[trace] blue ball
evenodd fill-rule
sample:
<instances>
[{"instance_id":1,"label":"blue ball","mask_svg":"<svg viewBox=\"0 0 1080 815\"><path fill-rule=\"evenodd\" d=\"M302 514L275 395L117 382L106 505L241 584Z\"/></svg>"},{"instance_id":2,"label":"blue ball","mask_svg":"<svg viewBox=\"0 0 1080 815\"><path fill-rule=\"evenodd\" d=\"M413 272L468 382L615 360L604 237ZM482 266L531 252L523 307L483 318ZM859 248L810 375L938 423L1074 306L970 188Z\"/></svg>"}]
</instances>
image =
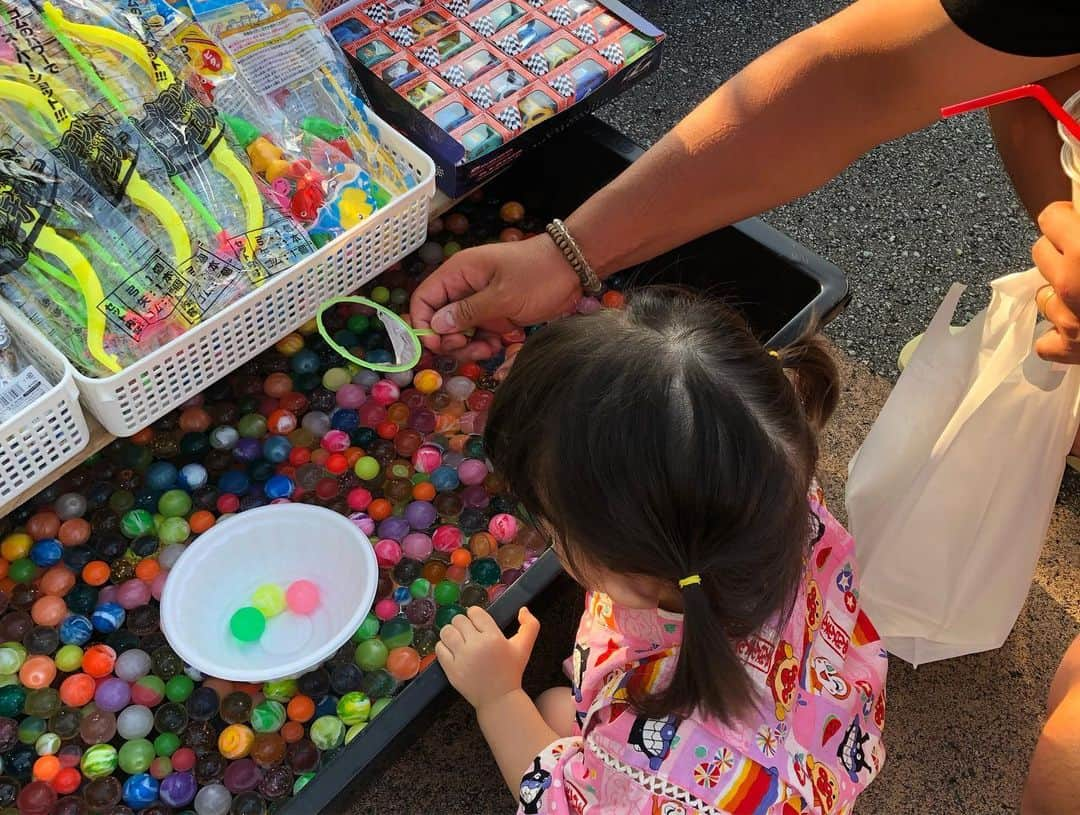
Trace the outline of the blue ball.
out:
<instances>
[{"instance_id":1,"label":"blue ball","mask_svg":"<svg viewBox=\"0 0 1080 815\"><path fill-rule=\"evenodd\" d=\"M262 446L262 455L267 461L275 463L281 463L287 460L292 446L288 439L282 436L270 436L264 442Z\"/></svg>"},{"instance_id":2,"label":"blue ball","mask_svg":"<svg viewBox=\"0 0 1080 815\"><path fill-rule=\"evenodd\" d=\"M275 475L266 481L263 487L263 492L268 499L273 500L280 498L289 498L293 493L295 488L292 480L283 475Z\"/></svg>"},{"instance_id":3,"label":"blue ball","mask_svg":"<svg viewBox=\"0 0 1080 815\"><path fill-rule=\"evenodd\" d=\"M250 480L248 476L245 472L237 470L230 470L225 472L219 477L217 486L220 492L231 493L238 495L242 495L247 492L250 486Z\"/></svg>"},{"instance_id":4,"label":"blue ball","mask_svg":"<svg viewBox=\"0 0 1080 815\"><path fill-rule=\"evenodd\" d=\"M392 599L399 605L403 605L409 603L412 598L411 593L409 588L405 586L400 586L395 589L392 595Z\"/></svg>"},{"instance_id":5,"label":"blue ball","mask_svg":"<svg viewBox=\"0 0 1080 815\"><path fill-rule=\"evenodd\" d=\"M446 466L439 466L430 474L430 481L433 487L439 492L445 492L454 490L459 486L460 480L456 469Z\"/></svg>"},{"instance_id":6,"label":"blue ball","mask_svg":"<svg viewBox=\"0 0 1080 815\"><path fill-rule=\"evenodd\" d=\"M33 563L40 567L48 567L54 565L60 561L63 555L63 546L58 540L51 538L40 540L34 543L30 551L29 556Z\"/></svg>"},{"instance_id":7,"label":"blue ball","mask_svg":"<svg viewBox=\"0 0 1080 815\"><path fill-rule=\"evenodd\" d=\"M90 620L81 614L71 614L61 622L59 629L59 636L62 643L81 646L89 641L93 633L93 626Z\"/></svg>"},{"instance_id":8,"label":"blue ball","mask_svg":"<svg viewBox=\"0 0 1080 815\"><path fill-rule=\"evenodd\" d=\"M150 490L163 491L169 490L176 485L178 474L177 468L172 464L166 461L156 461L147 470L144 479L144 486Z\"/></svg>"},{"instance_id":9,"label":"blue ball","mask_svg":"<svg viewBox=\"0 0 1080 815\"><path fill-rule=\"evenodd\" d=\"M290 357L290 367L296 373L300 374L317 372L320 366L320 359L318 353L305 347Z\"/></svg>"},{"instance_id":10,"label":"blue ball","mask_svg":"<svg viewBox=\"0 0 1080 815\"><path fill-rule=\"evenodd\" d=\"M123 791L123 797L126 804L133 810L139 810L147 808L157 800L160 783L148 773L141 773L130 777L124 782Z\"/></svg>"},{"instance_id":11,"label":"blue ball","mask_svg":"<svg viewBox=\"0 0 1080 815\"><path fill-rule=\"evenodd\" d=\"M146 489L135 495L135 508L144 509L152 513L156 513L159 501L163 491L152 490Z\"/></svg>"},{"instance_id":12,"label":"blue ball","mask_svg":"<svg viewBox=\"0 0 1080 815\"><path fill-rule=\"evenodd\" d=\"M119 629L125 620L126 614L124 608L117 603L109 602L100 605L94 610L91 616L91 621L95 629L102 633L111 633Z\"/></svg>"},{"instance_id":13,"label":"blue ball","mask_svg":"<svg viewBox=\"0 0 1080 815\"><path fill-rule=\"evenodd\" d=\"M329 694L317 704L316 709L315 716L320 717L326 715L336 716L338 698L331 694Z\"/></svg>"},{"instance_id":14,"label":"blue ball","mask_svg":"<svg viewBox=\"0 0 1080 815\"><path fill-rule=\"evenodd\" d=\"M196 463L190 463L181 468L179 475L179 485L190 492L205 486L208 480L208 474L206 469L203 465Z\"/></svg>"},{"instance_id":15,"label":"blue ball","mask_svg":"<svg viewBox=\"0 0 1080 815\"><path fill-rule=\"evenodd\" d=\"M369 363L378 364L386 364L394 362L394 357L390 350L382 349L374 349L365 353L365 358Z\"/></svg>"},{"instance_id":16,"label":"blue ball","mask_svg":"<svg viewBox=\"0 0 1080 815\"><path fill-rule=\"evenodd\" d=\"M359 427L359 418L357 410L347 409L337 409L331 416L331 428L348 432Z\"/></svg>"}]
</instances>

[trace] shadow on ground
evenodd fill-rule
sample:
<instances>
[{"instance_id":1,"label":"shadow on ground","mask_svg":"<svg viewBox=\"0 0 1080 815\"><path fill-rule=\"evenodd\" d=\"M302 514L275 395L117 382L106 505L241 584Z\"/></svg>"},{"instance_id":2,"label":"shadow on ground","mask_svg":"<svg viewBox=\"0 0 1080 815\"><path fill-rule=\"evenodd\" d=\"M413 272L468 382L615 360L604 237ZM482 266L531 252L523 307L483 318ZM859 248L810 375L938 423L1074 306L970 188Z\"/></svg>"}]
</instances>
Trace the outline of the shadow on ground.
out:
<instances>
[{"instance_id":1,"label":"shadow on ground","mask_svg":"<svg viewBox=\"0 0 1080 815\"><path fill-rule=\"evenodd\" d=\"M1041 725L1045 697L1054 669L1069 643L1080 631L1080 546L1080 480L1070 474L1065 481L1033 586L1021 618L1005 646L998 651L924 666L917 670L895 659L890 664L887 740L889 758L884 772L859 801L859 815L998 815L1016 812L1027 763ZM514 807L468 707L461 699L448 694L433 706L420 737L391 762L369 772L326 811L337 815L437 813L441 815L481 815L512 812ZM888 383L842 357L845 385L840 407L823 444L821 477L835 513L841 518L846 465L888 396ZM560 662L569 652L582 601L581 592L565 578L551 587L534 607L544 627L526 679L528 691L536 693L562 680Z\"/></svg>"}]
</instances>

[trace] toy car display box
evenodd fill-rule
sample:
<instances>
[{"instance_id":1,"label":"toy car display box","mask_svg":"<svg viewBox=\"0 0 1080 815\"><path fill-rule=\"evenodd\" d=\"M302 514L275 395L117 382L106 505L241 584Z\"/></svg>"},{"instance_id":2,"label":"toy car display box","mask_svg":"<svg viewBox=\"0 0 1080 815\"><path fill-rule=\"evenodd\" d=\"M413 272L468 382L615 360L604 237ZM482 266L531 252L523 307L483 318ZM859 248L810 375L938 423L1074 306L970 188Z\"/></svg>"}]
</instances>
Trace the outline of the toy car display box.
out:
<instances>
[{"instance_id":1,"label":"toy car display box","mask_svg":"<svg viewBox=\"0 0 1080 815\"><path fill-rule=\"evenodd\" d=\"M331 10L322 19L349 57L365 94L383 117L428 152L437 164L438 186L451 197L459 196L499 172L524 152L618 94L658 67L665 34L618 0L448 0L424 3L414 0L354 0Z\"/></svg>"}]
</instances>

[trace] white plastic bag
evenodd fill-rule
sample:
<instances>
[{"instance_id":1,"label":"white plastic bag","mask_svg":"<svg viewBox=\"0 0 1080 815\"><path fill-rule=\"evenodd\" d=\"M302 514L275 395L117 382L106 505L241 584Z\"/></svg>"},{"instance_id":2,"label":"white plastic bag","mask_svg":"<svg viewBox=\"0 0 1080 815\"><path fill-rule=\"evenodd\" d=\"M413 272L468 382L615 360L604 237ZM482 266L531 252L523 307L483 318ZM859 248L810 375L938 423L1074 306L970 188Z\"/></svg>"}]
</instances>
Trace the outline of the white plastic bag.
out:
<instances>
[{"instance_id":1,"label":"white plastic bag","mask_svg":"<svg viewBox=\"0 0 1080 815\"><path fill-rule=\"evenodd\" d=\"M1040 322L1034 295L1046 283L1037 269L996 279L990 305L957 335L950 335L949 323L964 286L953 285L862 446L849 465L846 501L862 574L860 599L890 652L915 665L1001 647L1010 632L1026 598L1060 484L1066 458L1080 422L1080 367L1047 363L1034 354L1034 341L1049 326Z\"/></svg>"}]
</instances>

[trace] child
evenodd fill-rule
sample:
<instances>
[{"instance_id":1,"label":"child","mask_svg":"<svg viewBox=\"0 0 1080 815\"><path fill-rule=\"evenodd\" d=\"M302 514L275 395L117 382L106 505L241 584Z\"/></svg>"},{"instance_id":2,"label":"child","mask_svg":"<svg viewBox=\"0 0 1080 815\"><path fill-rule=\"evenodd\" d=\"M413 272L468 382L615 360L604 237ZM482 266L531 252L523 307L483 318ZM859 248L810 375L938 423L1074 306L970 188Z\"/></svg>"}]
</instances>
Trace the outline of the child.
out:
<instances>
[{"instance_id":1,"label":"child","mask_svg":"<svg viewBox=\"0 0 1080 815\"><path fill-rule=\"evenodd\" d=\"M724 813L778 815L850 813L857 795L881 769L886 657L876 633L859 606L852 540L824 508L812 480L818 454L816 433L837 402L836 370L820 343L807 340L777 354L764 351L738 316L708 298L672 290L642 289L630 297L625 309L554 322L528 340L499 391L486 426L492 461L550 537L568 572L587 588L586 606L571 659L573 688L548 690L535 705L521 690L521 676L540 627L524 608L518 633L507 640L487 613L475 606L442 629L437 655L451 682L476 709L479 723L522 813Z\"/></svg>"}]
</instances>

